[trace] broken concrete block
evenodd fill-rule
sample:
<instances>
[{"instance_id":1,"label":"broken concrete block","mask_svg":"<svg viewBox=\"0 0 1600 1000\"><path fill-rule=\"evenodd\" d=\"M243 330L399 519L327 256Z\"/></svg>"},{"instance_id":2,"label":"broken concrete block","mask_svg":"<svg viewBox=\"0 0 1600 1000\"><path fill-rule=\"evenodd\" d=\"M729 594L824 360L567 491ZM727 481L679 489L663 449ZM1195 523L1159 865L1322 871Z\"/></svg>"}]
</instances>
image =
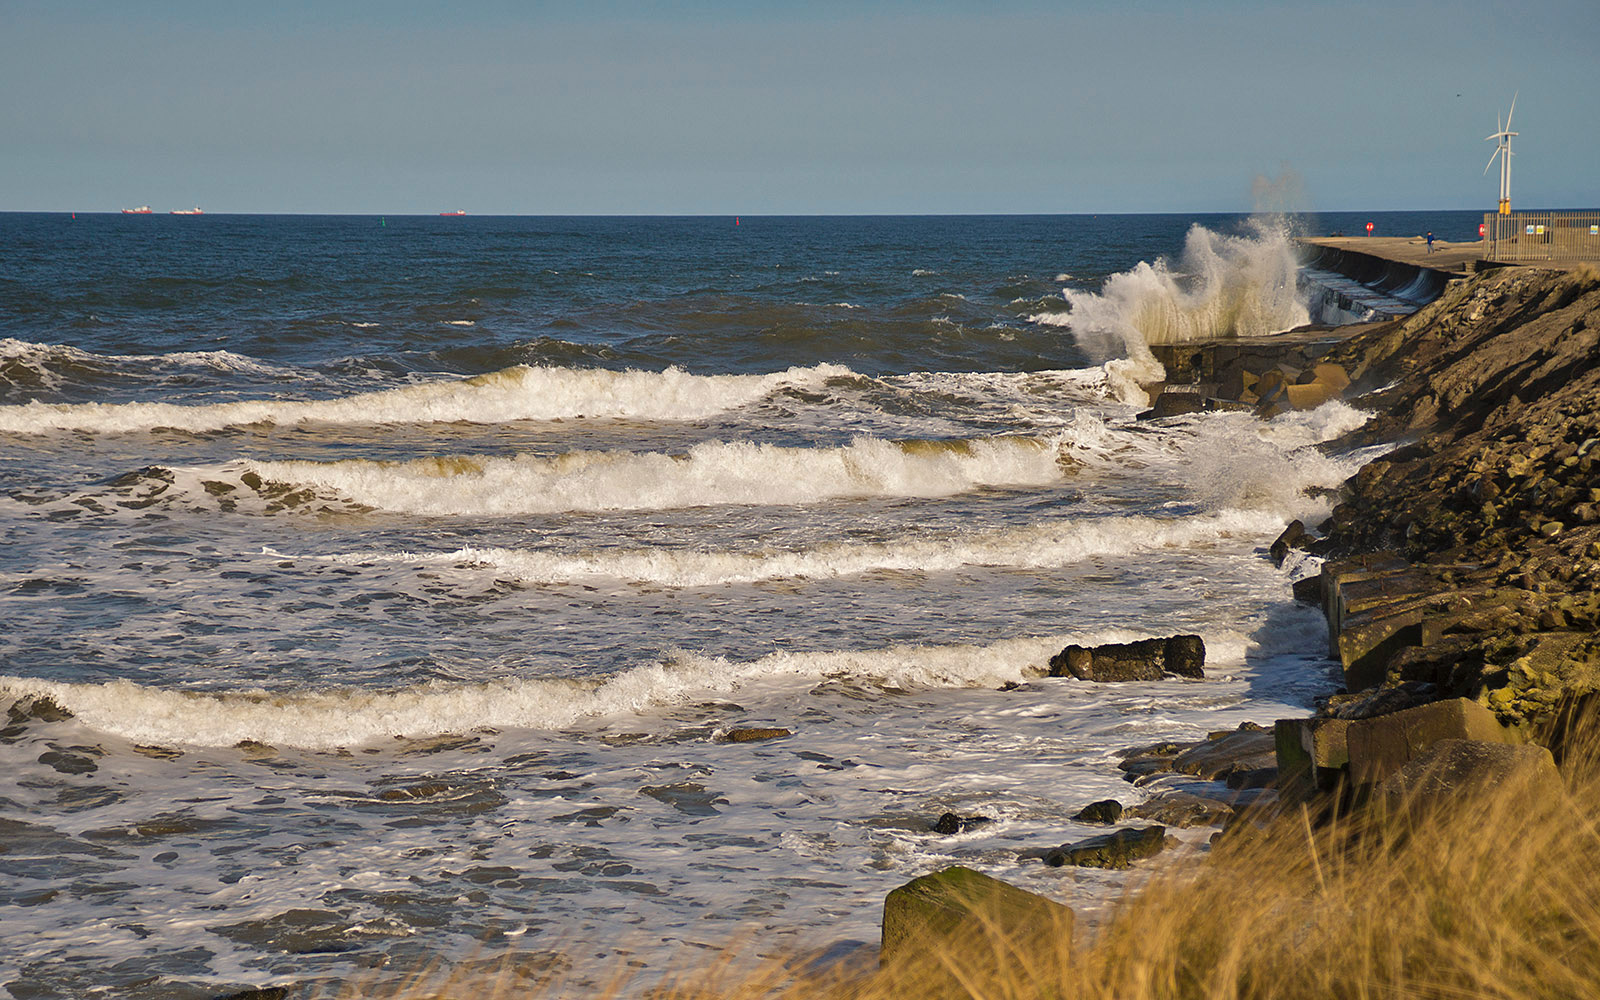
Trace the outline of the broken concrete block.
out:
<instances>
[{"instance_id":1,"label":"broken concrete block","mask_svg":"<svg viewBox=\"0 0 1600 1000\"><path fill-rule=\"evenodd\" d=\"M1472 700L1457 698L1427 704L1388 715L1350 722L1346 735L1352 782L1359 787L1373 786L1421 755L1428 747L1443 740L1472 740L1516 745L1525 742L1520 732L1502 725L1492 712Z\"/></svg>"},{"instance_id":2,"label":"broken concrete block","mask_svg":"<svg viewBox=\"0 0 1600 1000\"><path fill-rule=\"evenodd\" d=\"M1453 804L1475 793L1512 786L1542 801L1565 796L1565 788L1549 749L1531 744L1518 745L1462 739L1439 740L1382 781L1374 789L1374 798L1392 812L1431 810Z\"/></svg>"},{"instance_id":3,"label":"broken concrete block","mask_svg":"<svg viewBox=\"0 0 1600 1000\"><path fill-rule=\"evenodd\" d=\"M1335 790L1345 775L1349 760L1346 735L1350 722L1342 719L1314 718L1279 720L1274 725L1274 742L1279 776L1278 783L1280 795L1289 800L1306 798L1316 792L1329 792Z\"/></svg>"}]
</instances>

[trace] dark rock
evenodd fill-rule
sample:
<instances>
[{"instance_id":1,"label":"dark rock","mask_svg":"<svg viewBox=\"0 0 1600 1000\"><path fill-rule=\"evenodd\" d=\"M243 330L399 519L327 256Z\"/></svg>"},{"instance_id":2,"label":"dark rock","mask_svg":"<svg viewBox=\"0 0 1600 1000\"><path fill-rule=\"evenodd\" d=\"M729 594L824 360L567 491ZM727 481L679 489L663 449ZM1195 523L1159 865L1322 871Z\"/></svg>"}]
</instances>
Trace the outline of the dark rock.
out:
<instances>
[{"instance_id":1,"label":"dark rock","mask_svg":"<svg viewBox=\"0 0 1600 1000\"><path fill-rule=\"evenodd\" d=\"M951 835L963 832L993 822L990 818L982 816L963 817L951 812L946 812L933 824L932 831L945 835Z\"/></svg>"},{"instance_id":2,"label":"dark rock","mask_svg":"<svg viewBox=\"0 0 1600 1000\"><path fill-rule=\"evenodd\" d=\"M1163 755L1153 754L1144 756L1130 758L1119 763L1118 768L1123 771L1124 780L1136 783L1142 779L1157 775L1172 772L1174 755Z\"/></svg>"},{"instance_id":3,"label":"dark rock","mask_svg":"<svg viewBox=\"0 0 1600 1000\"><path fill-rule=\"evenodd\" d=\"M1140 412L1137 416L1138 421L1164 418L1201 412L1204 408L1204 397L1194 392L1175 392L1165 390L1153 400L1150 409Z\"/></svg>"},{"instance_id":4,"label":"dark rock","mask_svg":"<svg viewBox=\"0 0 1600 1000\"><path fill-rule=\"evenodd\" d=\"M71 719L73 715L47 695L19 697L7 710L7 716L10 721L19 723L28 721L57 722Z\"/></svg>"},{"instance_id":5,"label":"dark rock","mask_svg":"<svg viewBox=\"0 0 1600 1000\"><path fill-rule=\"evenodd\" d=\"M722 738L724 742L737 743L755 742L787 737L793 734L788 728L741 727L727 729Z\"/></svg>"},{"instance_id":6,"label":"dark rock","mask_svg":"<svg viewBox=\"0 0 1600 1000\"><path fill-rule=\"evenodd\" d=\"M1167 790L1129 808L1125 814L1130 819L1140 819L1159 823L1167 827L1185 828L1204 825L1220 825L1233 815L1234 809L1232 802L1222 798L1200 794L1189 790ZM1218 791L1226 791L1219 784Z\"/></svg>"},{"instance_id":7,"label":"dark rock","mask_svg":"<svg viewBox=\"0 0 1600 1000\"><path fill-rule=\"evenodd\" d=\"M1235 772L1276 766L1276 751L1273 732L1257 727L1222 734L1190 748L1177 755L1173 762L1173 769L1181 773L1191 775L1207 780L1220 780Z\"/></svg>"},{"instance_id":8,"label":"dark rock","mask_svg":"<svg viewBox=\"0 0 1600 1000\"><path fill-rule=\"evenodd\" d=\"M1205 651L1202 639L1197 635L1180 635L1166 638L1154 638L1128 643L1107 644L1095 647L1068 646L1050 660L1050 677L1072 676L1085 681L1109 682L1158 680L1168 673L1194 678L1203 678Z\"/></svg>"},{"instance_id":9,"label":"dark rock","mask_svg":"<svg viewBox=\"0 0 1600 1000\"><path fill-rule=\"evenodd\" d=\"M1269 555L1274 565L1281 567L1291 549L1304 549L1310 540L1301 521L1297 519L1290 522L1269 548Z\"/></svg>"},{"instance_id":10,"label":"dark rock","mask_svg":"<svg viewBox=\"0 0 1600 1000\"><path fill-rule=\"evenodd\" d=\"M1223 780L1229 789L1254 789L1277 788L1278 771L1276 765L1249 770L1239 770L1231 772Z\"/></svg>"},{"instance_id":11,"label":"dark rock","mask_svg":"<svg viewBox=\"0 0 1600 1000\"><path fill-rule=\"evenodd\" d=\"M284 987L268 987L247 989L215 998L215 1000L284 1000L288 995L288 989Z\"/></svg>"},{"instance_id":12,"label":"dark rock","mask_svg":"<svg viewBox=\"0 0 1600 1000\"><path fill-rule=\"evenodd\" d=\"M1334 719L1359 720L1390 714L1437 701L1439 692L1437 685L1426 682L1407 682L1397 686L1372 689L1352 694L1330 696L1325 714ZM1412 652L1406 649L1401 655Z\"/></svg>"},{"instance_id":13,"label":"dark rock","mask_svg":"<svg viewBox=\"0 0 1600 1000\"><path fill-rule=\"evenodd\" d=\"M97 770L98 766L91 758L82 755L53 750L41 754L38 758L38 762L49 766L60 773L71 775L91 773Z\"/></svg>"},{"instance_id":14,"label":"dark rock","mask_svg":"<svg viewBox=\"0 0 1600 1000\"><path fill-rule=\"evenodd\" d=\"M1295 600L1302 603L1321 605L1324 600L1322 585L1322 579L1320 575L1313 575L1295 581L1292 586L1293 595Z\"/></svg>"},{"instance_id":15,"label":"dark rock","mask_svg":"<svg viewBox=\"0 0 1600 1000\"><path fill-rule=\"evenodd\" d=\"M1074 822L1095 825L1109 825L1117 823L1123 814L1123 806L1116 800L1109 799L1095 802L1087 806L1071 817Z\"/></svg>"},{"instance_id":16,"label":"dark rock","mask_svg":"<svg viewBox=\"0 0 1600 1000\"><path fill-rule=\"evenodd\" d=\"M1166 831L1161 825L1142 828L1127 828L1060 847L1045 853L1043 860L1052 867L1073 866L1112 869L1126 868L1132 863L1158 854L1165 847Z\"/></svg>"}]
</instances>

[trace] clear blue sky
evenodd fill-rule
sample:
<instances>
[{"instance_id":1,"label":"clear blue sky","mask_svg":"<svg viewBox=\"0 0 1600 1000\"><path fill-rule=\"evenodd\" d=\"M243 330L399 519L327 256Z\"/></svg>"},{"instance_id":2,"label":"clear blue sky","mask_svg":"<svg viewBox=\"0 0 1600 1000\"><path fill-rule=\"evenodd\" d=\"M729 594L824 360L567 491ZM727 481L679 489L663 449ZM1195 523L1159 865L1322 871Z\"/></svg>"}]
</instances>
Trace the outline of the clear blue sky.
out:
<instances>
[{"instance_id":1,"label":"clear blue sky","mask_svg":"<svg viewBox=\"0 0 1600 1000\"><path fill-rule=\"evenodd\" d=\"M1596 207L1600 198L1600 0L1303 3L1287 5L1217 0L1026 3L513 2L125 2L0 0L0 210L103 211L147 203L158 211L198 205L212 212L604 214L683 214L1232 211L1251 209L1251 179L1289 167L1304 192L1297 209L1361 210L1493 207L1497 176L1482 174L1496 117L1517 90L1514 207Z\"/></svg>"}]
</instances>

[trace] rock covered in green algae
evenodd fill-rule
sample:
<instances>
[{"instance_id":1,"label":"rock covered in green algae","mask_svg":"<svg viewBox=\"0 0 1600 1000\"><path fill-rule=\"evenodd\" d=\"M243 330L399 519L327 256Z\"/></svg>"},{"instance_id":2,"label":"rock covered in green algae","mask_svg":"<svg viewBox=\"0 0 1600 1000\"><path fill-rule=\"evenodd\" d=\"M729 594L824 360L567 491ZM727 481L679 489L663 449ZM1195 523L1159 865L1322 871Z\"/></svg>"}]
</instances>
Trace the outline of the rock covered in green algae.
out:
<instances>
[{"instance_id":1,"label":"rock covered in green algae","mask_svg":"<svg viewBox=\"0 0 1600 1000\"><path fill-rule=\"evenodd\" d=\"M1141 828L1127 828L1056 848L1043 854L1045 863L1054 867L1072 866L1123 870L1136 861L1155 856L1165 848L1166 828L1161 825Z\"/></svg>"}]
</instances>

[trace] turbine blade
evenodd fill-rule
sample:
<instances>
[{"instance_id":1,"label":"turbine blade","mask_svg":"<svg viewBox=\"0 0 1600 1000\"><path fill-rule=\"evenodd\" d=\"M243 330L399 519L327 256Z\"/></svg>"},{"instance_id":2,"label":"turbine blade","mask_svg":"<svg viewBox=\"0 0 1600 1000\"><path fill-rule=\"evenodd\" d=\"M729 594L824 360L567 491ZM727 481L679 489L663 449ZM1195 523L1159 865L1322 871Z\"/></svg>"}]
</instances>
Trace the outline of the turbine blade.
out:
<instances>
[{"instance_id":1,"label":"turbine blade","mask_svg":"<svg viewBox=\"0 0 1600 1000\"><path fill-rule=\"evenodd\" d=\"M1491 167L1493 166L1496 158L1500 153L1500 149L1497 148L1494 153L1492 153L1483 173L1486 175Z\"/></svg>"},{"instance_id":2,"label":"turbine blade","mask_svg":"<svg viewBox=\"0 0 1600 1000\"><path fill-rule=\"evenodd\" d=\"M1514 113L1515 104L1519 91L1516 91L1514 95L1504 128L1505 131L1509 131L1511 124L1511 118Z\"/></svg>"}]
</instances>

